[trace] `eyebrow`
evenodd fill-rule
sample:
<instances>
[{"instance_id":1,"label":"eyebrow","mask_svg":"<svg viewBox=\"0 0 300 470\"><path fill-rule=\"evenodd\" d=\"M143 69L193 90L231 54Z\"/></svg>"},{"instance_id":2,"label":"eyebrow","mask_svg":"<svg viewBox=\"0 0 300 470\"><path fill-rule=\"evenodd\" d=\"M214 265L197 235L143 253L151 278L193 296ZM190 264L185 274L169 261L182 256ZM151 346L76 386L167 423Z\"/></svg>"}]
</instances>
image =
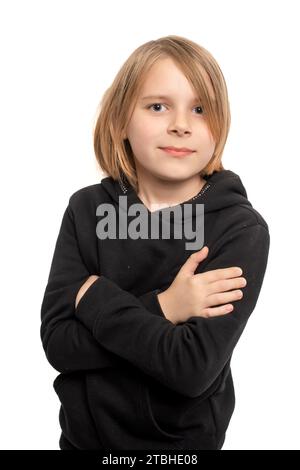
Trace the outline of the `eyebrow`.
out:
<instances>
[{"instance_id":1,"label":"eyebrow","mask_svg":"<svg viewBox=\"0 0 300 470\"><path fill-rule=\"evenodd\" d=\"M148 95L150 96L145 96L141 98L141 100L156 99L171 100L172 98L170 96L166 95ZM191 101L194 102L199 101L201 100L197 97L194 97Z\"/></svg>"}]
</instances>

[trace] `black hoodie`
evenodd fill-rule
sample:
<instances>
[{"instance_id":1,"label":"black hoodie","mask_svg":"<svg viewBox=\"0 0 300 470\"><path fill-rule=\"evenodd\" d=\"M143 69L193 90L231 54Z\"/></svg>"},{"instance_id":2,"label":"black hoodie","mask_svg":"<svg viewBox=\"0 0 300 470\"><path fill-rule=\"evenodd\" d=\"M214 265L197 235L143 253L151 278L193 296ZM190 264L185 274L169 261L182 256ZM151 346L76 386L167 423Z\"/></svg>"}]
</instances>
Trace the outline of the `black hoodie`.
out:
<instances>
[{"instance_id":1,"label":"black hoodie","mask_svg":"<svg viewBox=\"0 0 300 470\"><path fill-rule=\"evenodd\" d=\"M63 216L41 308L41 340L49 363L60 373L52 384L61 402L59 420L62 431L59 443L61 449L147 449L221 449L225 439L225 434L235 406L235 396L230 364L233 351L257 302L266 269L270 242L268 226L264 219L252 206L239 176L230 170L223 170L206 177L206 184L197 196L187 201L195 209L197 204L204 204L204 245L209 247L208 256L199 265L194 274L222 268L237 266L242 268L247 284L243 289L243 299L233 302L234 309L231 313L210 318L192 316L184 322L175 325L164 316L157 295L169 287L181 267L192 253L200 250L202 246L187 250L185 237L164 239L144 238L100 239L97 224L102 218L96 215L98 206L108 202L119 213L119 196L127 196L127 208L136 203L143 204L126 179L120 183L107 176L100 183L85 187L72 194ZM75 301L78 290L88 277L93 274L100 276L88 289L75 308ZM165 208L155 213L165 213L171 209Z\"/></svg>"}]
</instances>

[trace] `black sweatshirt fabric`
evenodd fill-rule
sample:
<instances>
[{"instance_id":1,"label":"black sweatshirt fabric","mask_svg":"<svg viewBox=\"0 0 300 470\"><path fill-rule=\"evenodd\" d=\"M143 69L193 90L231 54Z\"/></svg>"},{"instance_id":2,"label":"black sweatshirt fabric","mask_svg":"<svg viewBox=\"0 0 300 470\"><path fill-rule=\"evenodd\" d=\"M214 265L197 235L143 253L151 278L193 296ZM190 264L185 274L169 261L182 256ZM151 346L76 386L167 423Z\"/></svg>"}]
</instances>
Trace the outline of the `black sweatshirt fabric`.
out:
<instances>
[{"instance_id":1,"label":"black sweatshirt fabric","mask_svg":"<svg viewBox=\"0 0 300 470\"><path fill-rule=\"evenodd\" d=\"M221 449L235 405L235 394L230 364L233 351L256 305L266 270L270 240L268 225L262 216L249 202L245 188L239 176L231 170L224 170L205 176L206 182L199 194L178 206L188 202L195 210L197 204L204 204L204 244L210 248L206 259L198 265L195 274L239 265L248 284L243 289L243 299L233 302L234 310L229 314L208 318L192 316L184 322L175 325L165 317L156 295L168 288L183 264L192 253L202 248L186 250L186 237L165 239L143 238L114 238L100 239L95 228L102 217L96 214L98 206L105 203L114 206L118 215L120 196L126 196L128 210L135 203L143 204L126 179L121 184L110 177L103 178L100 183L85 187L72 194L63 215L41 308L41 340L48 362L60 373L52 383L60 401L59 421L61 429L60 448L84 450L111 449L188 449L211 450ZM92 273L101 276L88 288L75 309L75 298L80 287ZM165 208L156 212L161 214L171 209Z\"/></svg>"}]
</instances>

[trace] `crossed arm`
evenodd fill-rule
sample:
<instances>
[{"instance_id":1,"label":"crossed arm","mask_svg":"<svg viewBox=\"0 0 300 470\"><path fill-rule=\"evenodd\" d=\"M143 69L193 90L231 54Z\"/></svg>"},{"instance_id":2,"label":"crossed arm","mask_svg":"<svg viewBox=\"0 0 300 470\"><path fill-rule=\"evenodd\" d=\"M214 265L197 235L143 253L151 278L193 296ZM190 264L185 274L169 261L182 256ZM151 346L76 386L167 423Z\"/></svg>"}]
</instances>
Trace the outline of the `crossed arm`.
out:
<instances>
[{"instance_id":1,"label":"crossed arm","mask_svg":"<svg viewBox=\"0 0 300 470\"><path fill-rule=\"evenodd\" d=\"M99 276L91 275L82 259L78 245L73 217L70 205L64 212L56 243L47 284L45 290L41 307L41 319L40 334L44 350L49 363L58 371L62 373L83 370L99 369L114 366L119 367L122 362L122 359L99 344L89 329L74 315L79 299ZM144 307L150 314L163 316L156 294L161 290L157 289L146 293L136 298L140 301L140 308Z\"/></svg>"},{"instance_id":2,"label":"crossed arm","mask_svg":"<svg viewBox=\"0 0 300 470\"><path fill-rule=\"evenodd\" d=\"M157 300L157 290L137 297L122 289L111 280L102 275L91 278L80 258L71 214L67 209L65 213L54 256L53 262L43 304L41 333L44 347L49 361L60 372L75 370L106 367L113 364L120 365L120 361L125 360L170 388L187 396L194 397L200 395L218 376L231 356L234 348L256 304L263 280L267 262L269 243L269 233L265 226L258 224L243 227L236 230L225 240L221 240L210 253L210 258L205 267L205 271L231 266L240 266L247 280L244 298L239 303L233 314L211 318L191 317L183 324L176 326L165 318ZM91 284L83 286L88 279Z\"/></svg>"}]
</instances>

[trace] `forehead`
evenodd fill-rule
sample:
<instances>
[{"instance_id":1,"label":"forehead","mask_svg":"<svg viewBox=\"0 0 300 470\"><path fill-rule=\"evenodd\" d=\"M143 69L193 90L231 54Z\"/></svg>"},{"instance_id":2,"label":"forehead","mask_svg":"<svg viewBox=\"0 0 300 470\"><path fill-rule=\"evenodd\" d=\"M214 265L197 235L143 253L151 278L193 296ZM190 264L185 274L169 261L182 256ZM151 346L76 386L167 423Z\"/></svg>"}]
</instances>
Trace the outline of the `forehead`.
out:
<instances>
[{"instance_id":1,"label":"forehead","mask_svg":"<svg viewBox=\"0 0 300 470\"><path fill-rule=\"evenodd\" d=\"M171 98L174 91L175 95L177 90L187 89L191 100L197 100L197 95L196 90L193 88L181 69L177 66L173 60L169 58L159 60L149 69L139 93L139 98L142 99L146 97L167 98ZM199 69L207 87L210 95L214 100L214 91L208 74L202 65L198 64Z\"/></svg>"}]
</instances>

